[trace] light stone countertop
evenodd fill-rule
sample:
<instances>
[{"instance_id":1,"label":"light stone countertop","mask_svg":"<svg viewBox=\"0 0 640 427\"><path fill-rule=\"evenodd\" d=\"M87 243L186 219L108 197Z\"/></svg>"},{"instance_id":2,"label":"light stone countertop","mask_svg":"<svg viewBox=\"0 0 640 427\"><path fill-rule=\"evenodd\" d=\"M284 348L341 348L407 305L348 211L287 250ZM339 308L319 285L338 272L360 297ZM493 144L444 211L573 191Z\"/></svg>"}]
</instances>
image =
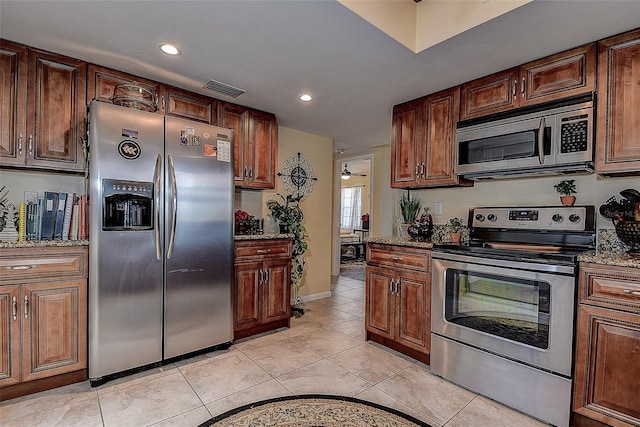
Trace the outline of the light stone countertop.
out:
<instances>
[{"instance_id":1,"label":"light stone countertop","mask_svg":"<svg viewBox=\"0 0 640 427\"><path fill-rule=\"evenodd\" d=\"M0 248L23 248L46 247L61 247L84 246L89 246L89 240L41 240L39 241L25 241L21 242L13 241L12 242L0 241Z\"/></svg>"},{"instance_id":2,"label":"light stone countertop","mask_svg":"<svg viewBox=\"0 0 640 427\"><path fill-rule=\"evenodd\" d=\"M391 245L395 246L410 247L428 249L433 249L433 242L420 242L408 240L404 240L397 237L374 237L372 238L366 238L364 243L374 243Z\"/></svg>"},{"instance_id":3,"label":"light stone countertop","mask_svg":"<svg viewBox=\"0 0 640 427\"><path fill-rule=\"evenodd\" d=\"M585 253L578 256L578 261L581 262L599 264L609 265L625 267L640 268L640 254L632 254L621 252L603 252L601 251L597 254L592 251Z\"/></svg>"}]
</instances>

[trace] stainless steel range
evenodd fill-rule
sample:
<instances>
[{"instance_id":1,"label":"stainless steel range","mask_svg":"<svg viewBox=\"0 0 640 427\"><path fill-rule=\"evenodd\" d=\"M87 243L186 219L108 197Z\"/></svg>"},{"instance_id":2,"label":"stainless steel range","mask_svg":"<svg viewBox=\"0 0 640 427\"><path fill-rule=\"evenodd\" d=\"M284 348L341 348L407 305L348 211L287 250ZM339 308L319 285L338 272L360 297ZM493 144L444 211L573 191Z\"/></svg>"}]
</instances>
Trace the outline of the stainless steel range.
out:
<instances>
[{"instance_id":1,"label":"stainless steel range","mask_svg":"<svg viewBox=\"0 0 640 427\"><path fill-rule=\"evenodd\" d=\"M593 206L571 207L520 207L474 208L469 211L470 246L436 245L433 252L431 372L553 425L568 426L570 420L577 256L580 252L595 248L595 210Z\"/></svg>"}]
</instances>

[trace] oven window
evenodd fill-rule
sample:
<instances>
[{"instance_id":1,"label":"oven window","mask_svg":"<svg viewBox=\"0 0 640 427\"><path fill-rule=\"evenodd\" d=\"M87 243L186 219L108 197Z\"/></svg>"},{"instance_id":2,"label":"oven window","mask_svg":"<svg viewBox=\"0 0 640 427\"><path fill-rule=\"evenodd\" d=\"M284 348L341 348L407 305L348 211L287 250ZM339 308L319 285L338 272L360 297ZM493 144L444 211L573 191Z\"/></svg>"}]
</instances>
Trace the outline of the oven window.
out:
<instances>
[{"instance_id":1,"label":"oven window","mask_svg":"<svg viewBox=\"0 0 640 427\"><path fill-rule=\"evenodd\" d=\"M549 339L550 285L545 282L452 269L447 269L446 274L445 315L446 321L492 335L543 349L548 349Z\"/></svg>"}]
</instances>

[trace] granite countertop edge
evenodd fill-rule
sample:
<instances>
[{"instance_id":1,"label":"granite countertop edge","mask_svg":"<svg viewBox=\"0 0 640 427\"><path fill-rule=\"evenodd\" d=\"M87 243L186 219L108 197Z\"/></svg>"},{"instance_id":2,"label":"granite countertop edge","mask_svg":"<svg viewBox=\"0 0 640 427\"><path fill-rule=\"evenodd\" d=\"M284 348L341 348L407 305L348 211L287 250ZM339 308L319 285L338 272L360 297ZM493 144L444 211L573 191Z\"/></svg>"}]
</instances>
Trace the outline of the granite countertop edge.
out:
<instances>
[{"instance_id":1,"label":"granite countertop edge","mask_svg":"<svg viewBox=\"0 0 640 427\"><path fill-rule=\"evenodd\" d=\"M250 234L234 235L234 241L255 240L261 240L282 239L293 239L294 235L290 233L274 233L276 234L268 233L263 234Z\"/></svg>"},{"instance_id":2,"label":"granite countertop edge","mask_svg":"<svg viewBox=\"0 0 640 427\"><path fill-rule=\"evenodd\" d=\"M635 254L635 255L623 252L602 252L596 253L592 251L578 255L578 261L582 263L589 263L615 266L636 268L640 269L640 254Z\"/></svg>"},{"instance_id":3,"label":"granite countertop edge","mask_svg":"<svg viewBox=\"0 0 640 427\"><path fill-rule=\"evenodd\" d=\"M89 245L89 240L42 240L38 241L25 241L21 242L13 241L9 242L5 241L0 241L0 248L24 248L47 247L64 247L87 246Z\"/></svg>"},{"instance_id":4,"label":"granite countertop edge","mask_svg":"<svg viewBox=\"0 0 640 427\"><path fill-rule=\"evenodd\" d=\"M433 242L421 242L408 240L404 240L400 238L396 237L374 237L370 238L366 238L364 243L374 243L405 247L409 247L429 249L433 249Z\"/></svg>"}]
</instances>

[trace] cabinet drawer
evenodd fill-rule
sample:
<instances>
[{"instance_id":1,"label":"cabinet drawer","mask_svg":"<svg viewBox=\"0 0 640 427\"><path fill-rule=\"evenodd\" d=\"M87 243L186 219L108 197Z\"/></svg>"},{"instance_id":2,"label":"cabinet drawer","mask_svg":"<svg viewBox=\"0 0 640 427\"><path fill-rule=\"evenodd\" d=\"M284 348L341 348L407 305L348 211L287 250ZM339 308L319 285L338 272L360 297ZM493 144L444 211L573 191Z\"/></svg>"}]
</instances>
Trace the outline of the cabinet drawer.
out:
<instances>
[{"instance_id":1,"label":"cabinet drawer","mask_svg":"<svg viewBox=\"0 0 640 427\"><path fill-rule=\"evenodd\" d=\"M367 263L376 265L406 268L428 272L430 264L430 251L426 249L411 248L389 245L368 243L367 248Z\"/></svg>"},{"instance_id":2,"label":"cabinet drawer","mask_svg":"<svg viewBox=\"0 0 640 427\"><path fill-rule=\"evenodd\" d=\"M270 257L291 257L292 248L292 244L290 240L271 240L261 241L252 240L248 241L235 241L235 257L237 262L238 261L261 259L267 256Z\"/></svg>"},{"instance_id":3,"label":"cabinet drawer","mask_svg":"<svg viewBox=\"0 0 640 427\"><path fill-rule=\"evenodd\" d=\"M582 264L580 271L580 303L595 305L640 313L640 270L633 268L587 264Z\"/></svg>"},{"instance_id":4,"label":"cabinet drawer","mask_svg":"<svg viewBox=\"0 0 640 427\"><path fill-rule=\"evenodd\" d=\"M68 277L87 277L87 248L67 248L52 247L50 248L31 248L27 249L21 248L13 250L4 250L0 258L0 283L9 282L21 282L55 276L55 278Z\"/></svg>"}]
</instances>

